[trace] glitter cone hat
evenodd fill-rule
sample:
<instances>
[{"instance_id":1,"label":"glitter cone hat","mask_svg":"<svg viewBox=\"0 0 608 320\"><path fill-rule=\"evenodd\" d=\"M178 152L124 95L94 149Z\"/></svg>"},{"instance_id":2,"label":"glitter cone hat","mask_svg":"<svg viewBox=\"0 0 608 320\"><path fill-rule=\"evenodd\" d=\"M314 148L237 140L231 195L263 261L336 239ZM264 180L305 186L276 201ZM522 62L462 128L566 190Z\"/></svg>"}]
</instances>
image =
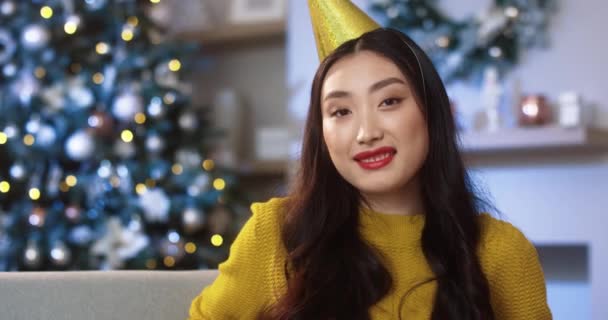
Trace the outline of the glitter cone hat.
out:
<instances>
[{"instance_id":1,"label":"glitter cone hat","mask_svg":"<svg viewBox=\"0 0 608 320\"><path fill-rule=\"evenodd\" d=\"M338 47L347 41L358 37L367 32L380 28L378 24L349 0L308 0L309 8L318 52L319 60L322 61Z\"/></svg>"}]
</instances>

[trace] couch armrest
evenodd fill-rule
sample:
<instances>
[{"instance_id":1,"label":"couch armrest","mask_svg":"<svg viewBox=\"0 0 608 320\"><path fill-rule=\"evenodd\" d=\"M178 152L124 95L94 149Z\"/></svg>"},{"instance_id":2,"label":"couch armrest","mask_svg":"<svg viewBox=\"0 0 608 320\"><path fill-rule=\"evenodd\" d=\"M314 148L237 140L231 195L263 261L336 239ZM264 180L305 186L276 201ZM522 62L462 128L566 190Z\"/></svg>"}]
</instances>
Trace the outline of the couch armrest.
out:
<instances>
[{"instance_id":1,"label":"couch armrest","mask_svg":"<svg viewBox=\"0 0 608 320\"><path fill-rule=\"evenodd\" d=\"M46 320L121 319L135 320L140 319L153 320L186 319L191 301L202 289L213 281L217 275L217 270L176 271L141 271L78 271L56 272L0 272L0 318L8 320L18 319L31 320L42 319Z\"/></svg>"}]
</instances>

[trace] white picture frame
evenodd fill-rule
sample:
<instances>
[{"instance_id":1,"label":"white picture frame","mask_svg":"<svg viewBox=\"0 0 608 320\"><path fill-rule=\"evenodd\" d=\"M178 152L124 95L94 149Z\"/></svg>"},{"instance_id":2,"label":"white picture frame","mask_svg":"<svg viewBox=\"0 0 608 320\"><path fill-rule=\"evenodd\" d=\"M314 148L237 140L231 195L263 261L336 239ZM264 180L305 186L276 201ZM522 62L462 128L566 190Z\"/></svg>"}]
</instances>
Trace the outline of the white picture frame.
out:
<instances>
[{"instance_id":1,"label":"white picture frame","mask_svg":"<svg viewBox=\"0 0 608 320\"><path fill-rule=\"evenodd\" d=\"M286 0L232 0L230 6L228 19L230 23L237 24L261 23L270 22L277 22L285 20L286 4Z\"/></svg>"}]
</instances>

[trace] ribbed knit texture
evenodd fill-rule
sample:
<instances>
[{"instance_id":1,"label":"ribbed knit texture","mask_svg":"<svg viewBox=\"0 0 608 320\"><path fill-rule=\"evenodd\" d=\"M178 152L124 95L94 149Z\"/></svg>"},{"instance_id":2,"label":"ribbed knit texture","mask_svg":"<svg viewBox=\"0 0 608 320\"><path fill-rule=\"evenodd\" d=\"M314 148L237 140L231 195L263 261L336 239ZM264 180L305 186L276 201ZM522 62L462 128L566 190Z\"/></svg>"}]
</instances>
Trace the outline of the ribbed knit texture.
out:
<instances>
[{"instance_id":1,"label":"ribbed knit texture","mask_svg":"<svg viewBox=\"0 0 608 320\"><path fill-rule=\"evenodd\" d=\"M262 306L275 303L286 287L284 272L285 250L280 240L280 223L282 218L284 198L273 198L267 202L251 204L252 216L247 222L232 245L229 259L219 265L219 277L191 302L190 320L243 319L253 319ZM545 281L535 248L518 229L506 222L498 220L483 213L479 217L482 227L481 242L478 251L482 267L490 285L492 306L497 320L544 320L552 318L546 299ZM364 209L361 213L361 235L386 257L385 265L391 273L394 281L394 290L369 310L373 320L397 319L400 298L413 286L433 276L421 250L420 239L424 223L424 215L407 216L386 214ZM401 310L402 318L408 320L426 320L430 318L437 283L431 282L417 288L405 299Z\"/></svg>"}]
</instances>

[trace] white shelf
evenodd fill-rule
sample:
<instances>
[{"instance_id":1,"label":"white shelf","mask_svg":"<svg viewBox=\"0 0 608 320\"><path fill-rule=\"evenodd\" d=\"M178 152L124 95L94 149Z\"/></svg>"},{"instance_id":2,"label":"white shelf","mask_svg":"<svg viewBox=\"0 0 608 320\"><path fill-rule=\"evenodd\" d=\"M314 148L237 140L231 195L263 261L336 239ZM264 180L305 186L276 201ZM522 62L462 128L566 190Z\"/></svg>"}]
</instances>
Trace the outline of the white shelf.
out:
<instances>
[{"instance_id":1,"label":"white shelf","mask_svg":"<svg viewBox=\"0 0 608 320\"><path fill-rule=\"evenodd\" d=\"M608 149L608 131L597 129L578 127L570 128L566 128L555 126L545 126L543 127L517 128L507 129L495 132L483 132L465 133L460 136L461 140L461 150L465 153L486 153L510 151L523 151L528 150L573 148L595 150Z\"/></svg>"},{"instance_id":2,"label":"white shelf","mask_svg":"<svg viewBox=\"0 0 608 320\"><path fill-rule=\"evenodd\" d=\"M288 160L274 160L272 161L258 161L250 162L243 164L239 167L237 171L239 175L244 176L260 176L264 177L277 176L284 176L287 172L288 164Z\"/></svg>"},{"instance_id":3,"label":"white shelf","mask_svg":"<svg viewBox=\"0 0 608 320\"><path fill-rule=\"evenodd\" d=\"M276 39L284 39L286 34L286 26L285 21L279 21L275 22L242 24L230 24L216 27L211 29L198 31L182 32L176 34L177 38L186 40L195 41L201 43L206 50L219 51L236 47L246 46L252 44L257 44L264 41Z\"/></svg>"}]
</instances>

